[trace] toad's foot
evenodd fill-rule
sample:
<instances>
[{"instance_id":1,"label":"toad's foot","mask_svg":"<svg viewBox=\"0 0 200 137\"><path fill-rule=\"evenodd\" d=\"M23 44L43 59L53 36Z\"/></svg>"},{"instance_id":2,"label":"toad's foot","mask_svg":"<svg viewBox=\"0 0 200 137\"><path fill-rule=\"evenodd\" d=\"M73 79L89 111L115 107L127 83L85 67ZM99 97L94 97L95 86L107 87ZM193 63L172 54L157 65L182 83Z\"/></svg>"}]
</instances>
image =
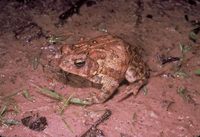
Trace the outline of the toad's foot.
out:
<instances>
[{"instance_id":1,"label":"toad's foot","mask_svg":"<svg viewBox=\"0 0 200 137\"><path fill-rule=\"evenodd\" d=\"M85 99L85 100L91 104L89 105L97 104L101 104L107 101L95 95L92 96Z\"/></svg>"},{"instance_id":2,"label":"toad's foot","mask_svg":"<svg viewBox=\"0 0 200 137\"><path fill-rule=\"evenodd\" d=\"M119 85L117 82L111 82L113 83L105 84L104 84L99 92L86 99L86 100L92 104L96 104L105 103L114 93Z\"/></svg>"},{"instance_id":3,"label":"toad's foot","mask_svg":"<svg viewBox=\"0 0 200 137\"><path fill-rule=\"evenodd\" d=\"M133 94L134 96L138 96L137 95L142 87L147 84L147 83L146 79L145 81L141 80L143 81L138 81L137 83L133 83L126 87L125 91L118 101L119 102L123 101L124 100L129 97L129 96Z\"/></svg>"}]
</instances>

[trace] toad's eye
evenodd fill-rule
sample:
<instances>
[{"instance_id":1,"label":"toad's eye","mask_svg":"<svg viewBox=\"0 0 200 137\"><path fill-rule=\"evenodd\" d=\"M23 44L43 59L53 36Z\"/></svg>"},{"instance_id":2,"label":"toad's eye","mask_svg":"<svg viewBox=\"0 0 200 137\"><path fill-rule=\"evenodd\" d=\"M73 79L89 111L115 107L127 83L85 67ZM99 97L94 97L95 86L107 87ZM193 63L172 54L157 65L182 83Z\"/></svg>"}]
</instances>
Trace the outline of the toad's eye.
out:
<instances>
[{"instance_id":1,"label":"toad's eye","mask_svg":"<svg viewBox=\"0 0 200 137\"><path fill-rule=\"evenodd\" d=\"M79 68L83 67L84 66L86 61L83 59L77 59L74 61L74 65Z\"/></svg>"}]
</instances>

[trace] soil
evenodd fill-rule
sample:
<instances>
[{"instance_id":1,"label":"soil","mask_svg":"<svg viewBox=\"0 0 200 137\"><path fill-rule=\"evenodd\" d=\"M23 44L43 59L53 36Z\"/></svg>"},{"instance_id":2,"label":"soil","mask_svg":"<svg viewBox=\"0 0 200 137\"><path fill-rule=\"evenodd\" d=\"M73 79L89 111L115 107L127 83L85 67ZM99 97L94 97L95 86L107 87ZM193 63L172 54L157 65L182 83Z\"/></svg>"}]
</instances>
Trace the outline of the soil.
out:
<instances>
[{"instance_id":1,"label":"soil","mask_svg":"<svg viewBox=\"0 0 200 137\"><path fill-rule=\"evenodd\" d=\"M103 121L96 127L94 132L101 132L89 136L122 137L200 137L200 76L194 72L200 68L200 31L200 0L117 0L113 1L109 0L98 0L88 1L80 6L76 7L77 0L45 0L41 1L37 0L0 0L0 119L1 123L0 128L0 136L9 137L79 137L85 134L100 117L104 114L105 110L113 112L108 119ZM91 106L83 106L71 104L65 108L62 116L59 112L64 103L54 99L40 93L35 86L45 87L67 97L71 96L81 98L93 92L97 88L80 86L80 82L71 82L65 78L68 77L57 67L60 54L60 47L65 44L73 44L83 39L89 39L108 33L120 37L132 45L138 46L141 50L141 55L150 68L151 74L147 85L142 88L137 96L132 96L120 102L118 100L127 85L123 84L115 95L105 103ZM43 124L42 129L34 130L22 124L21 120L31 115L29 113L38 115L45 119ZM58 18L63 12L75 7L75 10L64 19Z\"/></svg>"}]
</instances>

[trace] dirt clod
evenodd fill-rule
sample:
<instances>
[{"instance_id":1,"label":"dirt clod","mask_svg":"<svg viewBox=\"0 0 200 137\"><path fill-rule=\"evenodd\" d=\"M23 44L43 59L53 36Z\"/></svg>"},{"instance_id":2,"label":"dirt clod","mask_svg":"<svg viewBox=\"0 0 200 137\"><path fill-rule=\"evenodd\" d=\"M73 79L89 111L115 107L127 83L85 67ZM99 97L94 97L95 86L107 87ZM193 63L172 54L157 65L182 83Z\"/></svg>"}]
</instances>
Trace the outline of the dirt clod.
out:
<instances>
[{"instance_id":1,"label":"dirt clod","mask_svg":"<svg viewBox=\"0 0 200 137\"><path fill-rule=\"evenodd\" d=\"M28 127L32 130L38 131L42 131L46 128L48 124L47 125L47 121L46 117L42 116L39 117L37 113L36 115L31 115L21 119L22 124L27 127Z\"/></svg>"}]
</instances>

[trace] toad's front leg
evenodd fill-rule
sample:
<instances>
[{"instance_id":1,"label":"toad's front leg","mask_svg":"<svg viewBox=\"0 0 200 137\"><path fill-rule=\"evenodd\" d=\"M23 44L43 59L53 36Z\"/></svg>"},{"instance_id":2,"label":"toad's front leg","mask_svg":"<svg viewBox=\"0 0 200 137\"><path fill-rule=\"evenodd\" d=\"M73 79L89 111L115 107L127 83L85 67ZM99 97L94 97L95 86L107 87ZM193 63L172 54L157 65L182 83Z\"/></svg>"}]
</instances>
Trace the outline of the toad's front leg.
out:
<instances>
[{"instance_id":1,"label":"toad's front leg","mask_svg":"<svg viewBox=\"0 0 200 137\"><path fill-rule=\"evenodd\" d=\"M106 102L114 93L118 87L119 86L118 82L114 80L111 78L107 78L102 81L102 86L99 92L92 96L86 99L88 101L92 104L97 104Z\"/></svg>"}]
</instances>

